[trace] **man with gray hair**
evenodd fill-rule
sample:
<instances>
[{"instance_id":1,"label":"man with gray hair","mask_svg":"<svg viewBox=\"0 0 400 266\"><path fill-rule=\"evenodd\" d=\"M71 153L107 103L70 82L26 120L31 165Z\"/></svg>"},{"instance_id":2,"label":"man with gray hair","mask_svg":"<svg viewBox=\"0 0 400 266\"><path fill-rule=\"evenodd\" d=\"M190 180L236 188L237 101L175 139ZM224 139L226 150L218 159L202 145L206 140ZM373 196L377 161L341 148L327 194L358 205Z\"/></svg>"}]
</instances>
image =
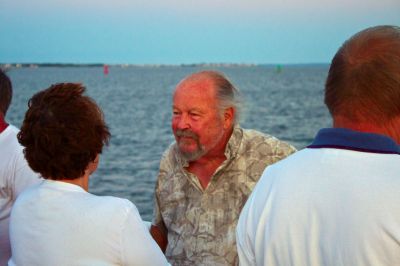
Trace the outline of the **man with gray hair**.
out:
<instances>
[{"instance_id":1,"label":"man with gray hair","mask_svg":"<svg viewBox=\"0 0 400 266\"><path fill-rule=\"evenodd\" d=\"M310 146L266 169L242 211L237 228L237 243L240 261L242 266L281 265L333 266L340 265L370 265L391 266L400 264L400 68L400 28L392 26L377 26L361 31L345 42L333 58L325 88L325 102L333 119L333 128L321 129Z\"/></svg>"},{"instance_id":2,"label":"man with gray hair","mask_svg":"<svg viewBox=\"0 0 400 266\"><path fill-rule=\"evenodd\" d=\"M173 96L172 128L176 141L167 150L161 159L160 170L155 191L155 207L153 223L151 231L154 238L166 252L166 256L173 265L238 265L238 260L235 242L235 230L239 214L249 195L265 167L282 159L295 151L293 147L271 136L252 130L244 130L238 125L239 108L238 91L224 75L215 71L202 71L188 76L178 84Z\"/></svg>"}]
</instances>

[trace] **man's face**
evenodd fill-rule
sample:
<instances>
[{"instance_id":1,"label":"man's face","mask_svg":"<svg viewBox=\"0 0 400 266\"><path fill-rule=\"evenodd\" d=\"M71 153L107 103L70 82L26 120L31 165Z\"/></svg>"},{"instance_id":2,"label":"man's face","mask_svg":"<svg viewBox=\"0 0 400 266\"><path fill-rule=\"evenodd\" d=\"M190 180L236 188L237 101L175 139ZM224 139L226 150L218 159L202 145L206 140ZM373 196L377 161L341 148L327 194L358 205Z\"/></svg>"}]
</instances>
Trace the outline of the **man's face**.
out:
<instances>
[{"instance_id":1,"label":"man's face","mask_svg":"<svg viewBox=\"0 0 400 266\"><path fill-rule=\"evenodd\" d=\"M220 152L218 151L225 148L220 146L224 140L224 132L225 132L223 119L220 115L217 108L217 101L215 97L215 90L212 82L205 80L199 81L183 81L177 88L174 94L173 101L172 129L181 154L187 161L194 161L207 154L213 152Z\"/></svg>"}]
</instances>

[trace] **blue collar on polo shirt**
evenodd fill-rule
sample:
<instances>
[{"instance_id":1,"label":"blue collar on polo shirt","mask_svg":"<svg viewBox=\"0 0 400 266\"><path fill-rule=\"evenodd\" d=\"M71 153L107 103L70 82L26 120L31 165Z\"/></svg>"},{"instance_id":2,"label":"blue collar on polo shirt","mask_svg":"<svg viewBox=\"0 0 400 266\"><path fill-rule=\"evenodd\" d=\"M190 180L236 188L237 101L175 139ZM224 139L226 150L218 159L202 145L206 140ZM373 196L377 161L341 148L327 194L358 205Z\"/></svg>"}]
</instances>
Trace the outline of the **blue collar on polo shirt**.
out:
<instances>
[{"instance_id":1,"label":"blue collar on polo shirt","mask_svg":"<svg viewBox=\"0 0 400 266\"><path fill-rule=\"evenodd\" d=\"M325 128L320 130L312 143L306 148L329 148L344 149L365 152L388 154L400 154L400 148L395 141L388 137L383 135L371 133L365 133L348 129L342 128Z\"/></svg>"}]
</instances>

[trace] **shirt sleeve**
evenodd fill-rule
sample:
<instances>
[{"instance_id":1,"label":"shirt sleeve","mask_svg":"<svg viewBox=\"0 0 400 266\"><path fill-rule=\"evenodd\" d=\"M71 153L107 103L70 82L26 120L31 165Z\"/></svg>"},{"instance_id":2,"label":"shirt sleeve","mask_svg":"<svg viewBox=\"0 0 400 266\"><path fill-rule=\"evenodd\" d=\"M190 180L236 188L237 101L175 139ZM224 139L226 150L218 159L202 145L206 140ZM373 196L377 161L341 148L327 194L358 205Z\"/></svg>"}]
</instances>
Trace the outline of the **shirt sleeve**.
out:
<instances>
[{"instance_id":1,"label":"shirt sleeve","mask_svg":"<svg viewBox=\"0 0 400 266\"><path fill-rule=\"evenodd\" d=\"M152 265L156 266L161 265L169 265L164 255L161 250L157 244L150 235L149 231L146 226L142 220L136 207L132 204L130 204L125 224L124 224L122 232L122 255L123 265Z\"/></svg>"},{"instance_id":2,"label":"shirt sleeve","mask_svg":"<svg viewBox=\"0 0 400 266\"><path fill-rule=\"evenodd\" d=\"M241 212L237 226L236 231L236 242L239 259L239 266L251 266L256 265L255 258L254 248L251 240L249 236L249 227L251 227L248 220L249 216L250 207L252 199L250 196Z\"/></svg>"},{"instance_id":3,"label":"shirt sleeve","mask_svg":"<svg viewBox=\"0 0 400 266\"><path fill-rule=\"evenodd\" d=\"M295 147L283 141L277 140L276 141L274 147L275 160L278 161L283 159L296 152L297 150Z\"/></svg>"},{"instance_id":4,"label":"shirt sleeve","mask_svg":"<svg viewBox=\"0 0 400 266\"><path fill-rule=\"evenodd\" d=\"M154 202L153 217L152 224L157 225L159 225L163 223L163 219L161 214L159 202L159 193L160 183L164 180L168 173L172 171L171 166L169 159L170 153L171 148L169 148L163 155L160 162L159 173L156 182L155 190L154 195Z\"/></svg>"},{"instance_id":5,"label":"shirt sleeve","mask_svg":"<svg viewBox=\"0 0 400 266\"><path fill-rule=\"evenodd\" d=\"M21 155L17 157L15 163L16 163L15 170L15 175L13 180L14 192L14 198L16 198L23 190L32 185L38 183L42 180L38 174L34 172L33 171L29 166L22 153L21 151Z\"/></svg>"},{"instance_id":6,"label":"shirt sleeve","mask_svg":"<svg viewBox=\"0 0 400 266\"><path fill-rule=\"evenodd\" d=\"M158 185L157 183L154 195L154 200L153 217L152 224L157 225L161 224L163 220L162 219L161 212L160 212L158 200L159 200L157 190ZM158 184L158 181L157 182Z\"/></svg>"}]
</instances>

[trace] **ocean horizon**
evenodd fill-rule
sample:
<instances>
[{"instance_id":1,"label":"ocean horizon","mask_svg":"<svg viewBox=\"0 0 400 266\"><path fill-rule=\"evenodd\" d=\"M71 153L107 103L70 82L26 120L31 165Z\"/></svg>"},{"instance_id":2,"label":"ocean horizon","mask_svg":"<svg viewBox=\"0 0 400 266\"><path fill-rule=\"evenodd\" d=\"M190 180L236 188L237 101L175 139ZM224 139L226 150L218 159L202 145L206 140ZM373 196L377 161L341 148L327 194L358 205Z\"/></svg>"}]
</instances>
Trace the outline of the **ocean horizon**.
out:
<instances>
[{"instance_id":1,"label":"ocean horizon","mask_svg":"<svg viewBox=\"0 0 400 266\"><path fill-rule=\"evenodd\" d=\"M172 94L176 84L188 74L202 70L211 69L223 72L238 88L242 95L245 108L240 123L243 128L255 129L288 142L299 149L306 147L312 140L319 129L323 127L329 127L331 122L329 114L323 103L323 92L329 64L308 64L228 65L206 64L147 66L130 65L126 66L110 64L106 75L102 64L90 66L85 65L51 66L9 66L7 72L13 83L14 93L12 103L6 118L11 124L20 127L27 107L27 102L33 94L56 83L65 82L76 82L84 84L87 89L87 94L97 102L103 111L112 135L109 146L105 148L101 156L99 168L90 179L89 191L97 195L109 195L129 199L137 206L144 220L152 220L154 183L157 177L159 161L163 152L174 140L170 126Z\"/></svg>"}]
</instances>

